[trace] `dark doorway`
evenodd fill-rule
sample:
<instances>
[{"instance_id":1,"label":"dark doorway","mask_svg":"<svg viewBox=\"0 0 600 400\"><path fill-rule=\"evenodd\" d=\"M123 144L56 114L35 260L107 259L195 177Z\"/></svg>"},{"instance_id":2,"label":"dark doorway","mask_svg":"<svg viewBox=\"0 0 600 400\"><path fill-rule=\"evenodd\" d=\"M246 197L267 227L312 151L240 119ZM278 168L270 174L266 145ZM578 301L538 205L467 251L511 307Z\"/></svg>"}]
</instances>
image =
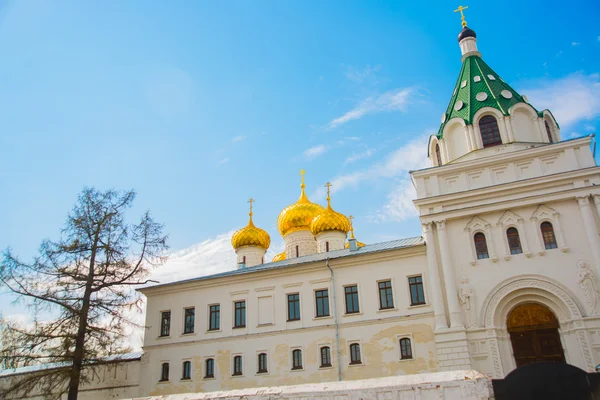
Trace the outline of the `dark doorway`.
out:
<instances>
[{"instance_id":1,"label":"dark doorway","mask_svg":"<svg viewBox=\"0 0 600 400\"><path fill-rule=\"evenodd\" d=\"M559 325L557 319L549 309L542 305L535 303L530 303L517 306L508 316L507 325L510 336L517 368L529 364L541 362L565 362L564 354L558 330Z\"/></svg>"}]
</instances>

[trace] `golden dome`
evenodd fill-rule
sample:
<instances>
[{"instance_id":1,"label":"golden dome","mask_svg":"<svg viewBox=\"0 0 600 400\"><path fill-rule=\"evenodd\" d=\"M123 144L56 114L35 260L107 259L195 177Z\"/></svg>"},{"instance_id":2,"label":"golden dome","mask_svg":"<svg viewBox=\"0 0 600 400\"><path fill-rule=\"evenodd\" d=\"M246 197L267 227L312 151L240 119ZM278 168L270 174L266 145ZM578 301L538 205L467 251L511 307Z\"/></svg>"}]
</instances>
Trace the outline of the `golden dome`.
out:
<instances>
[{"instance_id":1,"label":"golden dome","mask_svg":"<svg viewBox=\"0 0 600 400\"><path fill-rule=\"evenodd\" d=\"M348 239L356 239L354 236L354 230L353 226L352 221L354 218L351 214L348 218L350 222L350 238ZM364 247L365 245L364 243L357 241L357 247ZM346 242L345 247L345 248L349 248L350 246L349 242Z\"/></svg>"},{"instance_id":2,"label":"golden dome","mask_svg":"<svg viewBox=\"0 0 600 400\"><path fill-rule=\"evenodd\" d=\"M281 261L286 259L286 256L285 251L273 257L272 262L274 262Z\"/></svg>"},{"instance_id":3,"label":"golden dome","mask_svg":"<svg viewBox=\"0 0 600 400\"><path fill-rule=\"evenodd\" d=\"M302 176L301 191L301 195L297 202L283 209L279 215L277 224L280 233L283 237L288 233L298 230L305 229L309 229L312 220L324 211L324 207L309 201L305 193L304 175L304 171L301 171Z\"/></svg>"},{"instance_id":4,"label":"golden dome","mask_svg":"<svg viewBox=\"0 0 600 400\"><path fill-rule=\"evenodd\" d=\"M311 231L314 235L318 235L320 233L328 231L340 231L347 234L350 229L350 222L346 216L333 210L330 204L330 185L329 181L326 185L328 193L327 200L327 208L320 214L315 217L311 222L310 227Z\"/></svg>"},{"instance_id":5,"label":"golden dome","mask_svg":"<svg viewBox=\"0 0 600 400\"><path fill-rule=\"evenodd\" d=\"M257 246L267 250L270 244L270 236L266 231L255 226L252 219L253 214L252 209L252 204L255 200L251 199L249 201L250 204L249 221L247 226L235 232L232 236L231 242L234 249L237 249L244 246Z\"/></svg>"}]
</instances>

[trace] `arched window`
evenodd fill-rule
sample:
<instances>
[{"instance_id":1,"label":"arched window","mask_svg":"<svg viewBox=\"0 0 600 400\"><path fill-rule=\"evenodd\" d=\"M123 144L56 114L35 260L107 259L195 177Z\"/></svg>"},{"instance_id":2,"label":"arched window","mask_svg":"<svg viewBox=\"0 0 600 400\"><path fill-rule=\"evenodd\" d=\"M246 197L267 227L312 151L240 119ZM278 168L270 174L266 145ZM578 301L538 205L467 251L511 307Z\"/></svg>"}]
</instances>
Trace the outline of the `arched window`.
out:
<instances>
[{"instance_id":1,"label":"arched window","mask_svg":"<svg viewBox=\"0 0 600 400\"><path fill-rule=\"evenodd\" d=\"M321 357L321 363L320 368L327 367L331 367L331 359L330 348L326 346L320 349Z\"/></svg>"},{"instance_id":2,"label":"arched window","mask_svg":"<svg viewBox=\"0 0 600 400\"><path fill-rule=\"evenodd\" d=\"M497 121L495 117L489 115L481 118L479 122L479 127L484 148L502 144L501 138Z\"/></svg>"},{"instance_id":3,"label":"arched window","mask_svg":"<svg viewBox=\"0 0 600 400\"><path fill-rule=\"evenodd\" d=\"M214 359L210 358L205 360L205 374L204 378L214 378Z\"/></svg>"},{"instance_id":4,"label":"arched window","mask_svg":"<svg viewBox=\"0 0 600 400\"><path fill-rule=\"evenodd\" d=\"M548 137L549 143L553 143L554 142L552 136L551 129L547 121L544 121L545 127L546 132Z\"/></svg>"},{"instance_id":5,"label":"arched window","mask_svg":"<svg viewBox=\"0 0 600 400\"><path fill-rule=\"evenodd\" d=\"M184 363L183 361L182 376L182 380L192 379L191 378L191 362L189 361L185 361Z\"/></svg>"},{"instance_id":6,"label":"arched window","mask_svg":"<svg viewBox=\"0 0 600 400\"><path fill-rule=\"evenodd\" d=\"M355 343L350 345L350 364L360 364L362 363L361 358L360 345L357 343Z\"/></svg>"},{"instance_id":7,"label":"arched window","mask_svg":"<svg viewBox=\"0 0 600 400\"><path fill-rule=\"evenodd\" d=\"M548 250L557 248L557 244L555 235L553 227L550 222L544 221L540 226L541 232L545 247Z\"/></svg>"},{"instance_id":8,"label":"arched window","mask_svg":"<svg viewBox=\"0 0 600 400\"><path fill-rule=\"evenodd\" d=\"M509 246L510 252L513 255L522 253L522 249L518 231L516 228L512 227L508 229L507 229L506 233Z\"/></svg>"},{"instance_id":9,"label":"arched window","mask_svg":"<svg viewBox=\"0 0 600 400\"><path fill-rule=\"evenodd\" d=\"M168 381L169 379L169 363L164 363L162 364L161 365L161 376L160 381Z\"/></svg>"},{"instance_id":10,"label":"arched window","mask_svg":"<svg viewBox=\"0 0 600 400\"><path fill-rule=\"evenodd\" d=\"M243 374L242 361L242 356L235 356L234 359L234 363L233 374L234 376Z\"/></svg>"},{"instance_id":11,"label":"arched window","mask_svg":"<svg viewBox=\"0 0 600 400\"><path fill-rule=\"evenodd\" d=\"M479 232L474 235L474 242L477 255L477 259L485 259L489 258L489 256L487 244L486 239L484 234L480 232Z\"/></svg>"},{"instance_id":12,"label":"arched window","mask_svg":"<svg viewBox=\"0 0 600 400\"><path fill-rule=\"evenodd\" d=\"M330 241L326 241L325 245L326 243L326 252L329 252L329 247L330 249L329 242Z\"/></svg>"},{"instance_id":13,"label":"arched window","mask_svg":"<svg viewBox=\"0 0 600 400\"><path fill-rule=\"evenodd\" d=\"M301 350L297 349L296 349L292 351L292 362L293 360L292 368L293 370L302 369L302 354Z\"/></svg>"},{"instance_id":14,"label":"arched window","mask_svg":"<svg viewBox=\"0 0 600 400\"><path fill-rule=\"evenodd\" d=\"M266 373L268 372L267 365L267 354L265 353L260 353L258 356L258 369L257 373Z\"/></svg>"},{"instance_id":15,"label":"arched window","mask_svg":"<svg viewBox=\"0 0 600 400\"><path fill-rule=\"evenodd\" d=\"M435 150L437 161L437 165L440 166L442 165L441 153L439 143L436 143Z\"/></svg>"},{"instance_id":16,"label":"arched window","mask_svg":"<svg viewBox=\"0 0 600 400\"><path fill-rule=\"evenodd\" d=\"M401 359L413 359L411 345L411 340L408 338L404 338L400 339L400 345Z\"/></svg>"}]
</instances>

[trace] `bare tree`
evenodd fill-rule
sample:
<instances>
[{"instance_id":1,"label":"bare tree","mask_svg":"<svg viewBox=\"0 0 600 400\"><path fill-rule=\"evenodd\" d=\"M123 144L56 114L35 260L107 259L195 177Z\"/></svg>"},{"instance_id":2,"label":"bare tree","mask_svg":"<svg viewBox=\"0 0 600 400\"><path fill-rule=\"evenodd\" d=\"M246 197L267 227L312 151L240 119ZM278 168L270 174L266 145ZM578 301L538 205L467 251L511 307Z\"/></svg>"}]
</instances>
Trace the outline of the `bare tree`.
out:
<instances>
[{"instance_id":1,"label":"bare tree","mask_svg":"<svg viewBox=\"0 0 600 400\"><path fill-rule=\"evenodd\" d=\"M123 340L127 327L134 324L127 312L140 307L141 298L132 291L133 286L145 284L150 270L166 261L165 255L168 248L162 225L155 222L147 211L136 225L125 221L125 213L130 208L135 197L135 191L99 191L93 188L85 188L80 194L76 204L69 214L60 240L56 242L48 240L42 242L38 255L31 264L22 262L8 248L0 265L0 285L14 294L31 309L34 322L25 325L4 319L0 321L0 365L14 367L51 363L47 367L19 379L13 379L10 385L1 389L5 395L41 391L44 396L57 398L68 391L68 400L77 400L79 385L87 379L82 373L82 367L88 368L101 361L107 356L126 352ZM47 368L53 365L63 368Z\"/></svg>"}]
</instances>

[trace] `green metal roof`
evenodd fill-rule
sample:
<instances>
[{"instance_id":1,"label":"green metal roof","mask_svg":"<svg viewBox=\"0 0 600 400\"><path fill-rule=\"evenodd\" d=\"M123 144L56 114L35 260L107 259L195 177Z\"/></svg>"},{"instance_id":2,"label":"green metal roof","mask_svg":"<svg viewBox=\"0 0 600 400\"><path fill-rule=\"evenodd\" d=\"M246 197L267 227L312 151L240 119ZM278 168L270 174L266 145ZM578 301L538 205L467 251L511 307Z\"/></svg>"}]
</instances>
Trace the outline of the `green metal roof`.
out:
<instances>
[{"instance_id":1,"label":"green metal roof","mask_svg":"<svg viewBox=\"0 0 600 400\"><path fill-rule=\"evenodd\" d=\"M436 137L441 138L445 124L453 118L458 117L463 119L467 125L472 124L475 113L483 107L492 107L507 115L510 107L519 102L526 102L523 97L505 82L478 55L471 55L464 60L453 94Z\"/></svg>"}]
</instances>

